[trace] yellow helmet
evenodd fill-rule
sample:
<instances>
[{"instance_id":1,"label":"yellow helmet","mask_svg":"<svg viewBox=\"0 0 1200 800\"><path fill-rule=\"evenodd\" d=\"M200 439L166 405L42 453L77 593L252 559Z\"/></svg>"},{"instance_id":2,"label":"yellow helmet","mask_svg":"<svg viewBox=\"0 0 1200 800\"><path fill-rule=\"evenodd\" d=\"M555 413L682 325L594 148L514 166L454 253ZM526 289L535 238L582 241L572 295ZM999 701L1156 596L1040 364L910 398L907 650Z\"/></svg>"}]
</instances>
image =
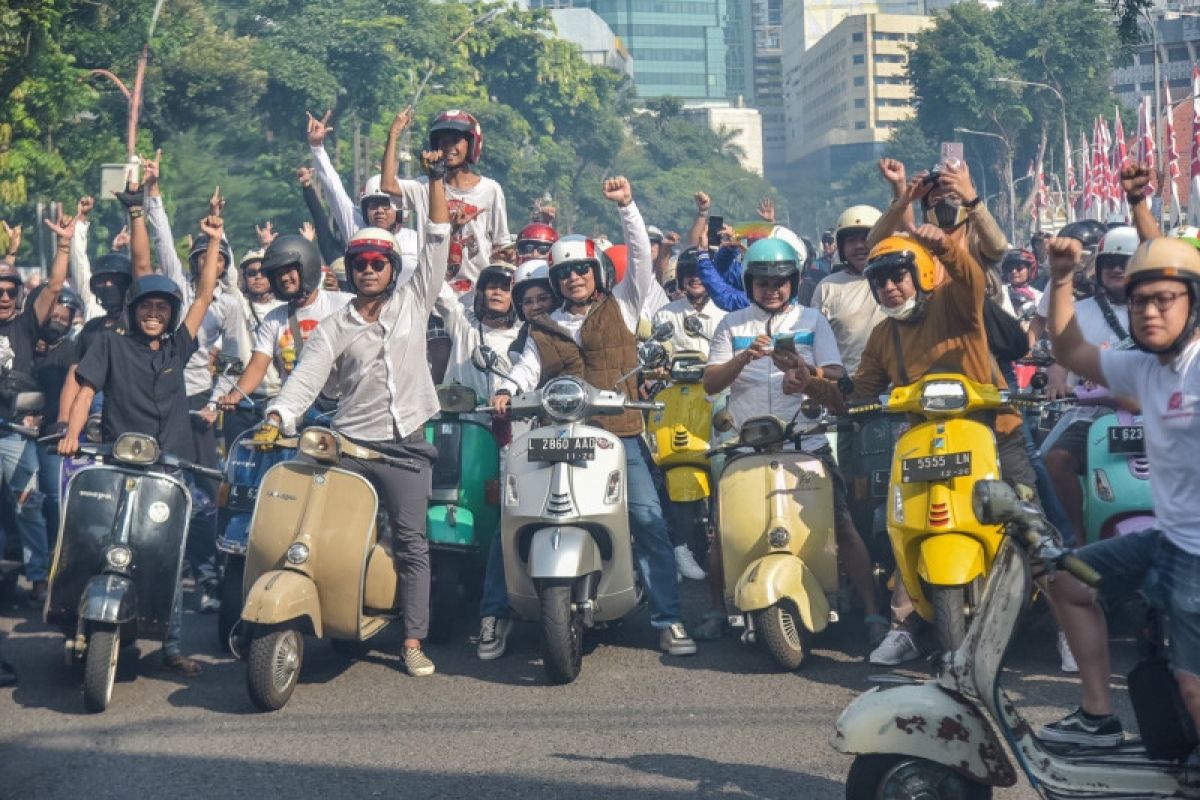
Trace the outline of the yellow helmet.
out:
<instances>
[{"instance_id":1,"label":"yellow helmet","mask_svg":"<svg viewBox=\"0 0 1200 800\"><path fill-rule=\"evenodd\" d=\"M928 295L936 288L937 272L935 259L925 248L914 239L906 234L895 234L886 238L875 246L870 252L864 274L870 280L872 272L885 273L896 267L906 267L912 275L914 285L920 295Z\"/></svg>"}]
</instances>

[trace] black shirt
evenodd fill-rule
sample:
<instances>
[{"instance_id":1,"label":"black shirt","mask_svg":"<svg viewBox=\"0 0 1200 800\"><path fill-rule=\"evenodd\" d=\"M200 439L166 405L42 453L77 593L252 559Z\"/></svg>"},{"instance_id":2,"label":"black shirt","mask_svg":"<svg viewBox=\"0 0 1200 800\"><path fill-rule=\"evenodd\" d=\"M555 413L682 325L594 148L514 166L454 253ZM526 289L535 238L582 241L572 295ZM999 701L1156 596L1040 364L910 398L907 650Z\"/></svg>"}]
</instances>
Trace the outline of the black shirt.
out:
<instances>
[{"instance_id":1,"label":"black shirt","mask_svg":"<svg viewBox=\"0 0 1200 800\"><path fill-rule=\"evenodd\" d=\"M14 354L11 368L15 371L32 375L34 364L35 348L40 332L40 325L35 310L35 303L27 303L23 311L6 321L0 323L0 339L6 339Z\"/></svg>"},{"instance_id":2,"label":"black shirt","mask_svg":"<svg viewBox=\"0 0 1200 800\"><path fill-rule=\"evenodd\" d=\"M76 363L82 360L88 350L105 331L114 330L118 333L124 334L125 330L122 317L111 318L106 315L92 319L85 323L80 332L76 344L75 351Z\"/></svg>"},{"instance_id":3,"label":"black shirt","mask_svg":"<svg viewBox=\"0 0 1200 800\"><path fill-rule=\"evenodd\" d=\"M70 367L76 363L78 359L76 354L77 344L73 339L64 338L58 344L35 355L33 374L40 390L44 395L44 404L41 414L42 420L41 431L43 435L50 433L55 426L59 413L59 401Z\"/></svg>"},{"instance_id":4,"label":"black shirt","mask_svg":"<svg viewBox=\"0 0 1200 800\"><path fill-rule=\"evenodd\" d=\"M104 393L102 428L104 442L112 442L123 432L137 432L155 437L162 450L190 461L196 460L183 368L197 348L197 344L185 326L180 326L173 335L164 339L159 350L152 350L142 337L121 334L113 330L106 331L95 339L78 365L76 373L79 380Z\"/></svg>"}]
</instances>

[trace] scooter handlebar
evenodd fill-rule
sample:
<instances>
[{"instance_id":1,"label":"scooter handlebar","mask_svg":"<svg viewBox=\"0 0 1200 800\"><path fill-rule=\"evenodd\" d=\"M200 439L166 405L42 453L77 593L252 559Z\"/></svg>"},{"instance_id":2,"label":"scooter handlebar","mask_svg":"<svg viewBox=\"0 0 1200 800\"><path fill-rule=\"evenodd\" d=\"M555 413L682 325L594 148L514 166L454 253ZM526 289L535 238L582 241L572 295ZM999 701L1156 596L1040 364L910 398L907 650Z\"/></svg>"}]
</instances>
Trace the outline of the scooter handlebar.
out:
<instances>
[{"instance_id":1,"label":"scooter handlebar","mask_svg":"<svg viewBox=\"0 0 1200 800\"><path fill-rule=\"evenodd\" d=\"M1061 567L1085 584L1092 587L1098 587L1102 580L1101 575L1097 572L1093 568L1073 554L1065 554L1061 560Z\"/></svg>"},{"instance_id":2,"label":"scooter handlebar","mask_svg":"<svg viewBox=\"0 0 1200 800\"><path fill-rule=\"evenodd\" d=\"M625 404L625 408L629 409L651 411L659 411L665 409L665 404L661 402L650 402L632 401Z\"/></svg>"},{"instance_id":3,"label":"scooter handlebar","mask_svg":"<svg viewBox=\"0 0 1200 800\"><path fill-rule=\"evenodd\" d=\"M37 439L39 434L38 429L28 426L5 422L0 424L0 431L15 433L31 439Z\"/></svg>"}]
</instances>

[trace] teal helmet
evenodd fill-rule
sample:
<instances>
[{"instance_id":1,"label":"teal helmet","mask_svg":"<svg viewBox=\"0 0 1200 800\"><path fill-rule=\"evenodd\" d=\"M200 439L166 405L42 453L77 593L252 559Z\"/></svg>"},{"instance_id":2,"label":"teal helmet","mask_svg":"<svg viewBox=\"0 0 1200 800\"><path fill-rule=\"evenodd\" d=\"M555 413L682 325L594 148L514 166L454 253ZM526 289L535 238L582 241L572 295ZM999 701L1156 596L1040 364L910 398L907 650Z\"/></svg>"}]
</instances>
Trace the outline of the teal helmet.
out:
<instances>
[{"instance_id":1,"label":"teal helmet","mask_svg":"<svg viewBox=\"0 0 1200 800\"><path fill-rule=\"evenodd\" d=\"M796 302L798 296L800 280L800 256L792 245L780 238L763 238L755 242L747 251L743 259L744 267L743 279L747 298L755 303L751 283L756 278L788 278L791 286L791 302Z\"/></svg>"}]
</instances>

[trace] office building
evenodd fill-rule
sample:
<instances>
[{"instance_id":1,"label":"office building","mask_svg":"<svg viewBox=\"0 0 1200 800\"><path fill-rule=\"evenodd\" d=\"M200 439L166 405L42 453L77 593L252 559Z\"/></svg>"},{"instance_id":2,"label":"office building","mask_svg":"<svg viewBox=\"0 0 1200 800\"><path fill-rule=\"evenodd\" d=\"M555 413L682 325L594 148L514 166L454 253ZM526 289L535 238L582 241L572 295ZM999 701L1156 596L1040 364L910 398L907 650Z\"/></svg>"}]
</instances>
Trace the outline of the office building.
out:
<instances>
[{"instance_id":1,"label":"office building","mask_svg":"<svg viewBox=\"0 0 1200 800\"><path fill-rule=\"evenodd\" d=\"M585 8L563 8L550 11L559 37L579 46L586 62L595 65L608 67L633 80L634 74L633 58L621 40L595 11Z\"/></svg>"},{"instance_id":2,"label":"office building","mask_svg":"<svg viewBox=\"0 0 1200 800\"><path fill-rule=\"evenodd\" d=\"M783 93L783 31L782 20L784 0L753 0L753 22L754 56L753 66L754 92L748 102L758 109L762 118L764 164L768 175L778 175L786 165L786 123Z\"/></svg>"},{"instance_id":3,"label":"office building","mask_svg":"<svg viewBox=\"0 0 1200 800\"><path fill-rule=\"evenodd\" d=\"M1191 95L1192 66L1200 62L1200 2L1184 2L1174 0L1167 3L1160 2L1151 12L1154 23L1154 35L1150 36L1149 25L1143 22L1142 29L1147 35L1146 40L1134 47L1134 56L1132 64L1115 69L1112 76L1113 91L1127 108L1135 110L1141 98L1156 91L1162 94L1162 81L1168 81L1173 100L1178 101ZM1157 88L1154 79L1154 43L1157 39L1160 76Z\"/></svg>"},{"instance_id":4,"label":"office building","mask_svg":"<svg viewBox=\"0 0 1200 800\"><path fill-rule=\"evenodd\" d=\"M683 114L690 119L717 132L730 132L735 134L731 141L743 151L738 160L743 168L760 176L764 174L763 126L760 112L756 109L722 101L691 103L684 107Z\"/></svg>"}]
</instances>

